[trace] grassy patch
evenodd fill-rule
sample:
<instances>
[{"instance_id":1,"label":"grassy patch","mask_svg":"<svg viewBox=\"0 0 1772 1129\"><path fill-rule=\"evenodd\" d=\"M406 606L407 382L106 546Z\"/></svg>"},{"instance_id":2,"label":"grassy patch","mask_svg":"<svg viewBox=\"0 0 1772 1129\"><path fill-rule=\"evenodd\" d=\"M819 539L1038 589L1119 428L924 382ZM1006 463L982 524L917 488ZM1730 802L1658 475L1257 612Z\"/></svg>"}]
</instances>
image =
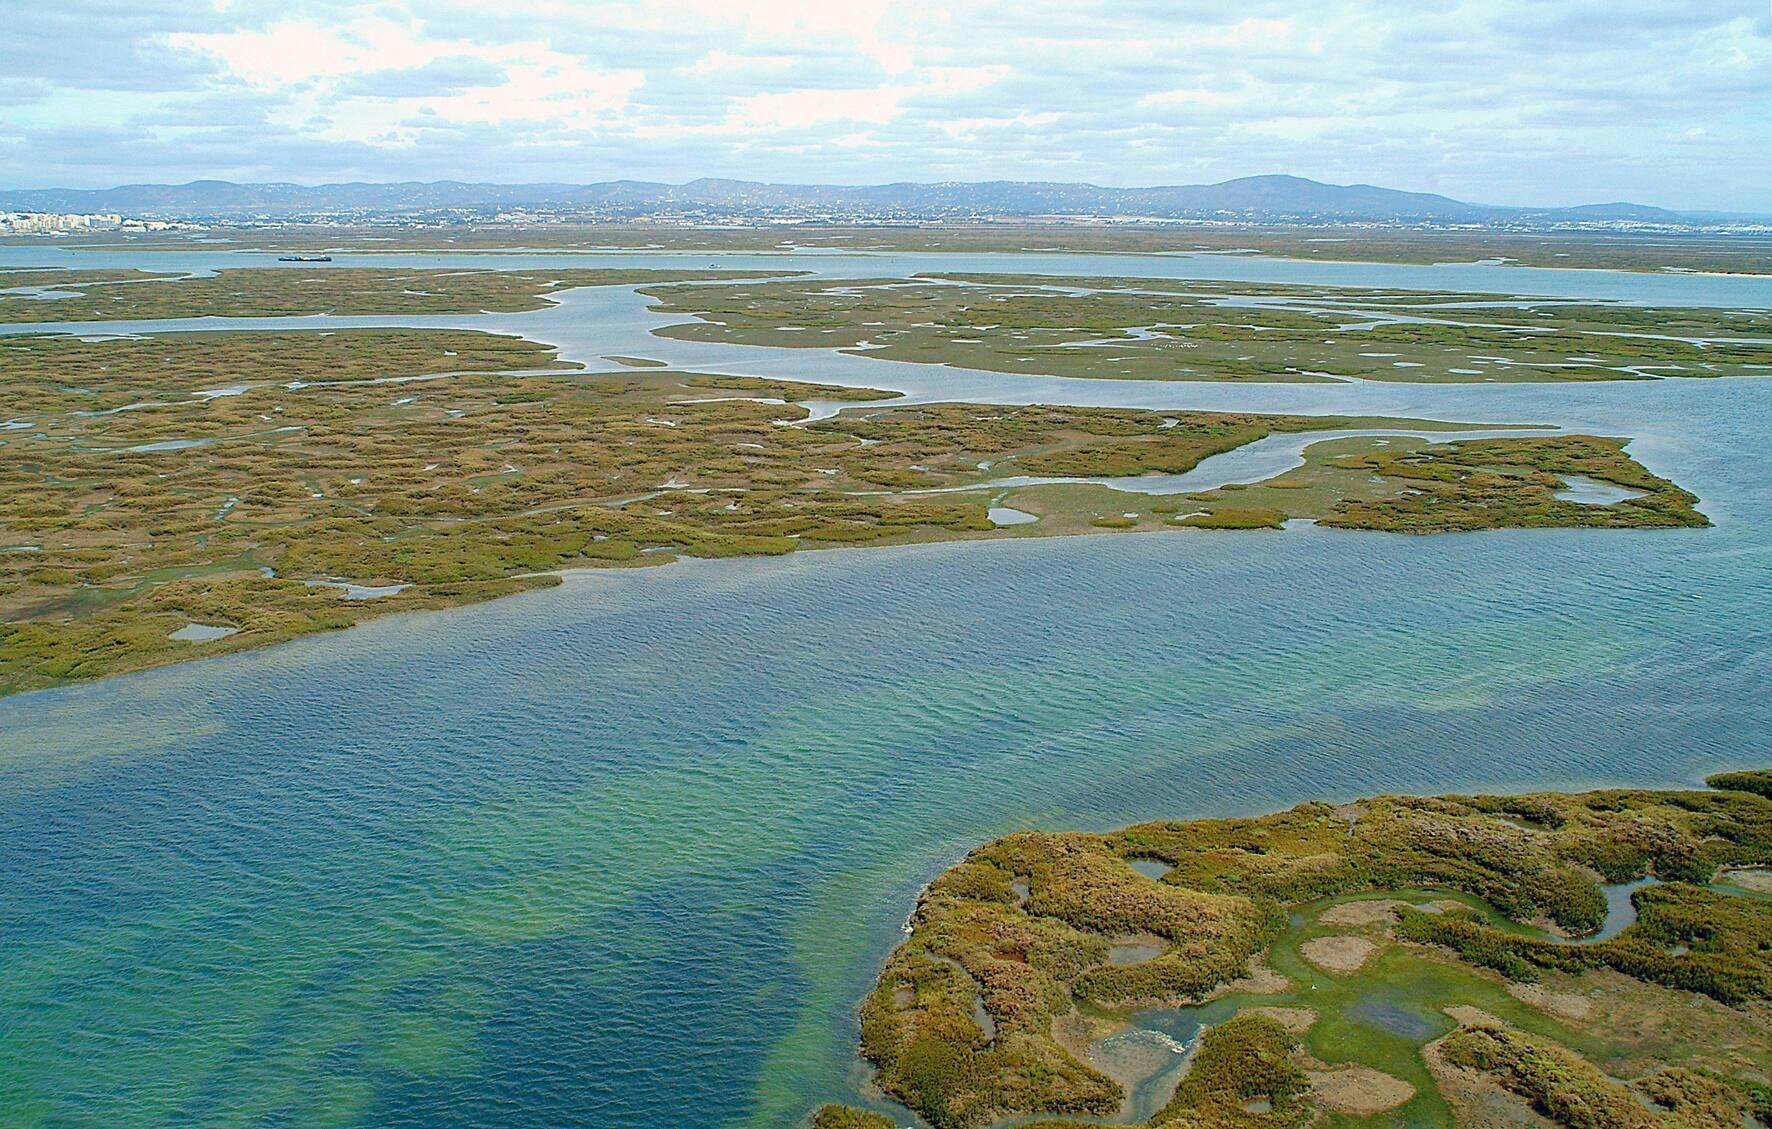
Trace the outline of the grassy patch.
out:
<instances>
[{"instance_id":1,"label":"grassy patch","mask_svg":"<svg viewBox=\"0 0 1772 1129\"><path fill-rule=\"evenodd\" d=\"M1221 508L1207 513L1191 514L1175 520L1174 524L1191 528L1233 530L1280 529L1286 516L1278 510L1258 509Z\"/></svg>"}]
</instances>

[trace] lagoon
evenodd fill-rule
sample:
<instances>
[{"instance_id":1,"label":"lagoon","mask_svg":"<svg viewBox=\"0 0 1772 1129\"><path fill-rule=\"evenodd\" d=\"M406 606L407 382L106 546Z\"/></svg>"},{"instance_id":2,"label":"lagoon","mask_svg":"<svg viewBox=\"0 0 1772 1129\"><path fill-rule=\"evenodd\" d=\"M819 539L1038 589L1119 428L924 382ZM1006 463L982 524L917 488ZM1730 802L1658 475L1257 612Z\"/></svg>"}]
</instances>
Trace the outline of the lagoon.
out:
<instances>
[{"instance_id":1,"label":"lagoon","mask_svg":"<svg viewBox=\"0 0 1772 1129\"><path fill-rule=\"evenodd\" d=\"M663 341L631 289L574 292L557 311L443 321L527 331L589 357L616 353L910 391L913 397L1392 414L1504 424L1543 423L1637 437L1630 453L1699 494L1714 530L1524 531L1418 538L1301 528L1278 535L1182 531L840 551L571 574L561 587L445 612L388 617L343 633L0 701L0 952L0 1093L29 1120L111 1126L260 1121L377 1124L793 1125L812 1103L855 1093L854 1012L923 883L979 842L1021 826L1114 828L1139 819L1262 812L1297 801L1381 792L1688 784L1715 769L1761 764L1772 726L1772 473L1762 440L1772 422L1772 382L1756 379L1533 386L1215 386L1014 377L782 350ZM1680 277L1535 272L1636 289L1709 285ZM1142 271L1127 257L1058 256L1066 273ZM1440 272L1441 268L1300 264L1315 271ZM1244 271L1257 261L1217 257L1212 270Z\"/></svg>"}]
</instances>

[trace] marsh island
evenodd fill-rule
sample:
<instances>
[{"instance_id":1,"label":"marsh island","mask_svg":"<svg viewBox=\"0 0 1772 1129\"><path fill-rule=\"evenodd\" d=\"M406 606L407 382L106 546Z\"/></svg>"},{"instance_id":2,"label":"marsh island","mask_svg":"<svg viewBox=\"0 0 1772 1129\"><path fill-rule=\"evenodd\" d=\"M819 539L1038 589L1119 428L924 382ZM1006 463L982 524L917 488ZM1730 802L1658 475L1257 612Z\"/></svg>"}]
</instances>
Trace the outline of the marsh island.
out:
<instances>
[{"instance_id":1,"label":"marsh island","mask_svg":"<svg viewBox=\"0 0 1772 1129\"><path fill-rule=\"evenodd\" d=\"M1621 439L1553 433L1458 439L1459 423L1355 417L942 404L896 406L879 391L647 368L586 372L536 342L472 331L354 329L167 334L101 339L38 333L0 338L0 364L12 393L0 448L0 691L13 691L269 643L395 611L459 604L555 583L555 570L925 540L1175 528L1264 529L1298 516L1348 528L1416 532L1535 526L1670 527L1705 525L1694 496L1636 463ZM1301 464L1251 483L1179 479L1211 457L1295 435ZM1609 483L1618 495L1599 504L1566 495L1573 481Z\"/></svg>"},{"instance_id":2,"label":"marsh island","mask_svg":"<svg viewBox=\"0 0 1772 1129\"><path fill-rule=\"evenodd\" d=\"M662 310L697 319L662 329L660 335L690 340L842 350L866 357L1013 373L1111 379L1326 383L1353 379L1417 383L1553 382L1772 374L1772 318L1755 311L1656 308L1443 292L1131 278L946 274L899 279L838 280L806 279L647 288Z\"/></svg>"},{"instance_id":3,"label":"marsh island","mask_svg":"<svg viewBox=\"0 0 1772 1129\"><path fill-rule=\"evenodd\" d=\"M1713 775L1706 790L1379 797L1344 804L1310 803L1270 816L1140 824L1112 834L1015 833L975 850L929 885L861 1010L861 1045L878 1089L940 1129L968 1129L1016 1116L1043 1129L1072 1129L1104 1119L1176 1128L1348 1125L1731 1126L1772 1123L1772 905L1765 867L1772 863L1772 772ZM819 1129L897 1125L905 1118L833 1105L815 1115Z\"/></svg>"}]
</instances>

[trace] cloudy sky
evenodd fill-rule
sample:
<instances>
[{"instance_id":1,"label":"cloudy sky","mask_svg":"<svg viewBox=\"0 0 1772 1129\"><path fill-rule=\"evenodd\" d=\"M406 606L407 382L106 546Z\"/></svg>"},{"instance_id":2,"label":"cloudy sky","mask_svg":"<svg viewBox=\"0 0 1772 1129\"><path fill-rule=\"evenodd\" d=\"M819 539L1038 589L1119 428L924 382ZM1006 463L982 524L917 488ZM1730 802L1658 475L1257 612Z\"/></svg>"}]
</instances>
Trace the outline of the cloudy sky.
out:
<instances>
[{"instance_id":1,"label":"cloudy sky","mask_svg":"<svg viewBox=\"0 0 1772 1129\"><path fill-rule=\"evenodd\" d=\"M1239 0L1045 0L1023 4L937 0L5 0L0 17L0 185L97 187L132 181L426 179L594 181L627 177L678 181L704 175L780 181L862 183L912 179L1060 179L1122 185L1204 182L1267 171L1434 191L1491 203L1556 204L1622 199L1679 207L1772 211L1772 0Z\"/></svg>"}]
</instances>

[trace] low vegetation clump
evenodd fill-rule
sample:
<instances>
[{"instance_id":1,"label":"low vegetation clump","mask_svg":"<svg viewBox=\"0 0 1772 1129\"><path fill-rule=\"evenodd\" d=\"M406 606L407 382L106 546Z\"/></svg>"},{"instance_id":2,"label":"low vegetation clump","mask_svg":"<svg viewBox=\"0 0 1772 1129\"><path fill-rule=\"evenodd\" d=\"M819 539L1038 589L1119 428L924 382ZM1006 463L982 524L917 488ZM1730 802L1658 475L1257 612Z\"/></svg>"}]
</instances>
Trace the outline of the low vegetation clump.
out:
<instances>
[{"instance_id":1,"label":"low vegetation clump","mask_svg":"<svg viewBox=\"0 0 1772 1129\"><path fill-rule=\"evenodd\" d=\"M1753 771L1751 772L1729 772L1717 774L1707 778L1707 783L1714 788L1750 792L1772 799L1772 771Z\"/></svg>"},{"instance_id":2,"label":"low vegetation clump","mask_svg":"<svg viewBox=\"0 0 1772 1129\"><path fill-rule=\"evenodd\" d=\"M837 1105L829 1105L817 1111L812 1118L811 1129L897 1129L896 1122L884 1115Z\"/></svg>"},{"instance_id":3,"label":"low vegetation clump","mask_svg":"<svg viewBox=\"0 0 1772 1129\"><path fill-rule=\"evenodd\" d=\"M1212 1129L1219 1126L1281 1127L1307 1124L1314 1112L1307 1098L1311 1080L1292 1058L1298 1041L1273 1019L1258 1015L1242 1014L1210 1029L1202 1039L1186 1077L1180 1083L1173 1098L1152 1121L1157 1124L1184 1129Z\"/></svg>"},{"instance_id":4,"label":"low vegetation clump","mask_svg":"<svg viewBox=\"0 0 1772 1129\"><path fill-rule=\"evenodd\" d=\"M1226 507L1203 513L1188 514L1175 520L1174 524L1191 528L1236 530L1281 529L1287 516L1280 511L1271 509L1241 509L1233 507Z\"/></svg>"},{"instance_id":5,"label":"low vegetation clump","mask_svg":"<svg viewBox=\"0 0 1772 1129\"><path fill-rule=\"evenodd\" d=\"M1753 1083L1724 1077L1704 1070L1670 1069L1629 1084L1611 1078L1572 1051L1554 1041L1525 1034L1499 1023L1480 1021L1461 1028L1438 1043L1439 1055L1451 1066L1488 1076L1529 1101L1533 1108L1557 1124L1572 1129L1656 1129L1662 1127L1717 1129L1765 1122L1772 1112L1765 1087Z\"/></svg>"},{"instance_id":6,"label":"low vegetation clump","mask_svg":"<svg viewBox=\"0 0 1772 1129\"><path fill-rule=\"evenodd\" d=\"M1517 935L1487 925L1476 915L1457 913L1434 915L1402 909L1398 935L1419 943L1443 945L1468 960L1492 968L1514 980L1535 981L1541 969L1579 970L1608 967L1633 977L1709 996L1732 1006L1772 997L1772 968L1765 956L1772 948L1772 916L1736 897L1681 883L1640 890L1633 898L1638 915L1636 926L1619 937L1589 945L1572 946Z\"/></svg>"},{"instance_id":7,"label":"low vegetation clump","mask_svg":"<svg viewBox=\"0 0 1772 1129\"><path fill-rule=\"evenodd\" d=\"M1765 1086L1728 1065L1772 1063L1772 901L1710 889L1719 868L1772 864L1772 799L1742 785L1764 781L1760 773L1717 776L1712 790L1434 797L1383 796L1348 805L1310 803L1267 817L1148 823L1110 834L1018 832L979 848L930 883L860 1012L861 1051L876 1069L874 1084L939 1129L971 1129L1007 1117L1045 1115L1044 1129L1121 1112L1127 1093L1075 1031L1147 1008L1194 1007L1223 1017L1209 1025L1172 1092L1143 1123L1154 1127L1298 1126L1331 1111L1407 1107L1437 1123L1469 1096L1457 1073L1487 1075L1561 1125L1731 1125L1772 1111ZM1358 1034L1374 991L1435 1000L1445 1013L1405 1023L1413 1042ZM1637 920L1608 941L1575 942L1607 920L1601 882L1659 878L1634 894ZM1681 1008L1634 998L1659 992L1687 1000L1695 1034L1646 1052L1640 1008L1667 1024ZM1316 968L1298 954L1329 942L1361 946L1362 960ZM1646 1065L1648 1074L1621 1082L1591 1060ZM1558 993L1517 983L1538 968L1557 978ZM1703 1039L1732 1039L1744 1025L1760 1037L1707 1048ZM1620 999L1618 1024L1609 1024L1602 991ZM1329 1034L1301 1043L1296 1018ZM1610 976L1579 995L1569 979ZM1216 1014L1204 1000L1250 1001ZM1526 1031L1470 1004L1514 1015Z\"/></svg>"}]
</instances>

